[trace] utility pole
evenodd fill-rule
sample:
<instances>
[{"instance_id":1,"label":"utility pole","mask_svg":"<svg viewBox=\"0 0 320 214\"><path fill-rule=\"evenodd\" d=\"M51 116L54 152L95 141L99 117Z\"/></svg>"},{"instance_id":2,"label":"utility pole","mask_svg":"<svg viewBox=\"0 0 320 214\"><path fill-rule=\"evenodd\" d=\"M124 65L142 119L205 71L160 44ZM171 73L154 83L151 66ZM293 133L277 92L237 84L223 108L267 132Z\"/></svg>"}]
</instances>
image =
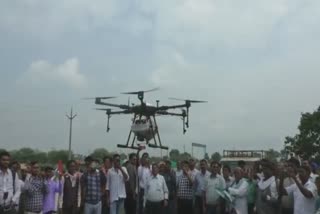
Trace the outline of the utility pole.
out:
<instances>
[{"instance_id":1,"label":"utility pole","mask_svg":"<svg viewBox=\"0 0 320 214\"><path fill-rule=\"evenodd\" d=\"M71 149L72 133L72 123L73 119L77 116L77 114L73 114L73 110L71 107L71 110L70 115L66 115L66 117L70 120L69 135L69 145L68 156L68 160L71 160Z\"/></svg>"}]
</instances>

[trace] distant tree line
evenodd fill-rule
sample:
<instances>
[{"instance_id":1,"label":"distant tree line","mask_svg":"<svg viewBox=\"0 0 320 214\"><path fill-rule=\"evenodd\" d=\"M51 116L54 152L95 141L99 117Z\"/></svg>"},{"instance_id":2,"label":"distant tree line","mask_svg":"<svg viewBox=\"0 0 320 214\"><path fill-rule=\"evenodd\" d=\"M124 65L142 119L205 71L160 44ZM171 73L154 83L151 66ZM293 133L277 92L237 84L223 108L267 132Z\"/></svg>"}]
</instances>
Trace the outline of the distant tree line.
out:
<instances>
[{"instance_id":1,"label":"distant tree line","mask_svg":"<svg viewBox=\"0 0 320 214\"><path fill-rule=\"evenodd\" d=\"M65 164L68 160L68 150L53 150L46 152L35 149L29 148L21 148L21 149L9 151L12 156L12 159L21 162L21 163L33 161L38 161L41 163L54 165L60 160ZM180 151L176 149L172 149L169 153L169 156L157 157L150 157L150 162L158 162L162 160L170 160L178 162L184 160L192 159L192 155L186 152L180 153ZM112 156L115 152L111 152L104 148L97 148L89 155L96 158L102 162L104 156ZM266 158L274 161L281 156L280 152L271 149L266 152ZM210 156L210 158L208 154L204 154L204 158L208 160L220 161L222 157L219 152L215 152ZM121 160L128 160L128 155L124 153L120 153ZM72 154L72 159L84 159L84 156L80 156ZM5 149L0 149L0 151L3 150Z\"/></svg>"}]
</instances>

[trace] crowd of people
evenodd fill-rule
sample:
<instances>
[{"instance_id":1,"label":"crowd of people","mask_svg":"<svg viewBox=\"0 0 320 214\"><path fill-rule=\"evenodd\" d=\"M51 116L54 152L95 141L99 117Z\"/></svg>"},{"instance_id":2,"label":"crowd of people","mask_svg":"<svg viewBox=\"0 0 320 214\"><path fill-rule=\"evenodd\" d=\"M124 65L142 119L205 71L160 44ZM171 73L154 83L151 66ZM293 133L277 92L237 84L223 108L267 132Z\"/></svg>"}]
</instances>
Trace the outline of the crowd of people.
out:
<instances>
[{"instance_id":1,"label":"crowd of people","mask_svg":"<svg viewBox=\"0 0 320 214\"><path fill-rule=\"evenodd\" d=\"M171 168L171 161L165 160L158 163L150 163L148 152L144 153L140 160L135 153L129 154L129 160L121 165L120 156L116 154L111 157L104 157L102 163L93 157L88 156L85 160L85 166L83 170L77 161L71 160L67 162L65 172L61 172L49 166L41 168L39 163L34 161L24 165L12 160L9 152L0 152L0 214L50 214L54 213L73 214L119 214L123 212L127 214L262 214L320 214L320 178L316 173L316 167L308 161L300 162L293 158L286 161L275 163L264 159L248 167L244 161L239 161L238 166L231 168L216 161L209 162L204 159L198 162L192 159L180 162L175 170Z\"/></svg>"}]
</instances>

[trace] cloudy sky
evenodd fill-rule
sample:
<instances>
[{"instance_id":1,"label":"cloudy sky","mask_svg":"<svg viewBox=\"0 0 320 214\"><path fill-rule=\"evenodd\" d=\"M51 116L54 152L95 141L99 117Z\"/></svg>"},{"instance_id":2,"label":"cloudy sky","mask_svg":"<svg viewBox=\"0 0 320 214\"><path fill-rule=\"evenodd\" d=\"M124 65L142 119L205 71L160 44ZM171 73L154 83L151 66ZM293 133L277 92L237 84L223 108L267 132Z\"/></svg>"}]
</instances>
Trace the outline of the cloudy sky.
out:
<instances>
[{"instance_id":1,"label":"cloudy sky","mask_svg":"<svg viewBox=\"0 0 320 214\"><path fill-rule=\"evenodd\" d=\"M104 147L110 150L116 150L115 144L125 142L128 133L130 116L113 117L111 121L111 132L106 134L106 118L103 112L94 111L92 102L80 99L89 96L118 96L119 92L160 87L162 90L146 95L147 101L153 103L160 98L162 104L175 104L166 97L173 97L209 100L208 104L191 107L191 126L186 135L182 135L182 124L179 118L158 118L163 142L171 147L189 151L191 142L207 144L209 154L226 149L282 149L284 137L295 134L301 112L312 111L320 104L319 64L320 36L320 0L270 0L266 1L246 0L105 0L87 1L83 0L53 1L31 0L5 0L0 2L0 111L1 147L12 149L23 147L30 147L43 150L68 148L68 121L64 115L72 106L78 115L74 122L74 151L86 154L97 147ZM113 101L127 104L128 96L121 96Z\"/></svg>"}]
</instances>

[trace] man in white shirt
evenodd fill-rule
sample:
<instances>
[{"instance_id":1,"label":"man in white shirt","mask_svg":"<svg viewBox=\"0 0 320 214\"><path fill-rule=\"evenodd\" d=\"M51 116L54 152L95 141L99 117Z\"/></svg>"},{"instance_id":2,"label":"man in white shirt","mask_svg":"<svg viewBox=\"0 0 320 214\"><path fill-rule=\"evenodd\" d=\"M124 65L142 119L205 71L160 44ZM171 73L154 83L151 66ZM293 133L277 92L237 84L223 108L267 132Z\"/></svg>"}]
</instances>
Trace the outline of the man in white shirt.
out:
<instances>
[{"instance_id":1,"label":"man in white shirt","mask_svg":"<svg viewBox=\"0 0 320 214\"><path fill-rule=\"evenodd\" d=\"M162 214L163 207L166 207L168 204L168 189L165 180L163 176L159 174L159 169L157 164L153 164L152 167L152 175L147 179L146 184L144 189L145 191L145 214Z\"/></svg>"},{"instance_id":2,"label":"man in white shirt","mask_svg":"<svg viewBox=\"0 0 320 214\"><path fill-rule=\"evenodd\" d=\"M150 175L151 177L151 172L149 164L149 155L148 153L144 153L141 158L141 164L138 168L138 172L139 188L139 205L138 214L143 214L143 207L144 193L145 183L147 180Z\"/></svg>"},{"instance_id":3,"label":"man in white shirt","mask_svg":"<svg viewBox=\"0 0 320 214\"><path fill-rule=\"evenodd\" d=\"M126 198L126 193L125 184L129 179L129 177L127 171L125 167L121 167L120 162L120 155L117 154L113 156L113 167L108 171L107 178L107 183L106 187L107 193L107 203L110 204L110 214L119 214L120 210L122 210L125 198Z\"/></svg>"},{"instance_id":4,"label":"man in white shirt","mask_svg":"<svg viewBox=\"0 0 320 214\"><path fill-rule=\"evenodd\" d=\"M294 173L290 173L290 177L295 181L295 184L285 188L284 187L283 185L284 175L281 175L280 181L279 188L282 193L286 195L293 194L294 200L294 213L297 214L311 214L315 213L315 207L317 194L317 188L313 182L309 179L310 177L310 168L307 166L303 166L298 169L299 181L298 179Z\"/></svg>"},{"instance_id":5,"label":"man in white shirt","mask_svg":"<svg viewBox=\"0 0 320 214\"><path fill-rule=\"evenodd\" d=\"M9 169L10 157L11 157L9 153L7 152L1 152L0 155L0 213L5 213L9 214L14 213L17 211L15 209L18 204L21 191L20 190L20 184L18 176L16 173Z\"/></svg>"},{"instance_id":6,"label":"man in white shirt","mask_svg":"<svg viewBox=\"0 0 320 214\"><path fill-rule=\"evenodd\" d=\"M233 198L232 205L231 203L231 208L232 212L239 214L248 214L248 205L247 201L248 189L248 184L246 180L243 176L244 174L243 169L239 167L235 167L234 172L235 182L228 189L228 191Z\"/></svg>"},{"instance_id":7,"label":"man in white shirt","mask_svg":"<svg viewBox=\"0 0 320 214\"><path fill-rule=\"evenodd\" d=\"M262 165L262 169L264 177L258 183L256 203L257 214L272 214L277 213L279 208L278 205L278 193L276 179L274 175L273 175L275 171L275 165L271 162L267 161L269 162L264 162Z\"/></svg>"}]
</instances>

